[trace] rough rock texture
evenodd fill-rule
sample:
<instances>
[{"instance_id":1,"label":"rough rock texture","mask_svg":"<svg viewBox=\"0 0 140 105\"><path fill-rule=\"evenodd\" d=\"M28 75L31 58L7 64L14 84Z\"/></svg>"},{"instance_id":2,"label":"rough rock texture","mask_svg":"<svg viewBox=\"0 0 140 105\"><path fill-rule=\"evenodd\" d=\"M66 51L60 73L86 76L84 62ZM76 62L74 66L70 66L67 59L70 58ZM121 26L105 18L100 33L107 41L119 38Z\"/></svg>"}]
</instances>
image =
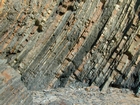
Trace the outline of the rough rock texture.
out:
<instances>
[{"instance_id":1,"label":"rough rock texture","mask_svg":"<svg viewBox=\"0 0 140 105\"><path fill-rule=\"evenodd\" d=\"M33 103L31 94L24 85L21 81L21 76L12 68L6 64L5 63L6 60L4 59L0 59L0 105L32 105Z\"/></svg>"},{"instance_id":2,"label":"rough rock texture","mask_svg":"<svg viewBox=\"0 0 140 105\"><path fill-rule=\"evenodd\" d=\"M67 88L63 89L59 88L55 90L53 90L53 89L41 92L33 92L33 99L34 105L68 105L140 105L140 99L136 97L134 97L133 92L128 90L129 89L119 89L111 88L106 91L108 92L99 92L99 89L96 87L95 87L91 86L93 87L81 88L77 89L73 88Z\"/></svg>"},{"instance_id":3,"label":"rough rock texture","mask_svg":"<svg viewBox=\"0 0 140 105\"><path fill-rule=\"evenodd\" d=\"M24 83L25 87L22 84L21 87L25 88L24 91L27 92L27 90L38 90L62 87L69 87L71 86L76 87L80 87L89 86L95 83L100 89L105 91L109 86L123 88L128 88L133 90L136 94L140 92L140 20L140 0L0 0L0 62L12 70L6 73L13 71L19 83L14 82L10 82L9 86L8 84L3 85L8 88L13 83L14 86ZM1 73L6 69L0 67ZM6 77L5 81L12 80ZM0 93L1 92L8 92L1 89ZM0 74L0 78L4 78Z\"/></svg>"}]
</instances>

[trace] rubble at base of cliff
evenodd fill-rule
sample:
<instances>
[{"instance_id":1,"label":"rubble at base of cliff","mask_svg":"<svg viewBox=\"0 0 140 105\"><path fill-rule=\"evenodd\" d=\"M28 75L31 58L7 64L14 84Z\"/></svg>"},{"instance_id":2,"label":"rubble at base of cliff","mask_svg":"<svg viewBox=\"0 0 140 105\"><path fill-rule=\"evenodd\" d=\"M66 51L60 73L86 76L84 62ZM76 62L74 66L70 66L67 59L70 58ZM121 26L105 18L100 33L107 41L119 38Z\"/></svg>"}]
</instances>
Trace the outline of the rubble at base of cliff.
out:
<instances>
[{"instance_id":1,"label":"rubble at base of cliff","mask_svg":"<svg viewBox=\"0 0 140 105\"><path fill-rule=\"evenodd\" d=\"M67 88L60 88L47 90L39 91L32 91L33 100L33 104L36 105L140 105L140 97L136 96L135 95L132 90L127 89L123 89L113 88L111 87L106 90L108 91L100 91L98 87L96 86L89 86L91 87L79 88L75 88L71 87Z\"/></svg>"}]
</instances>

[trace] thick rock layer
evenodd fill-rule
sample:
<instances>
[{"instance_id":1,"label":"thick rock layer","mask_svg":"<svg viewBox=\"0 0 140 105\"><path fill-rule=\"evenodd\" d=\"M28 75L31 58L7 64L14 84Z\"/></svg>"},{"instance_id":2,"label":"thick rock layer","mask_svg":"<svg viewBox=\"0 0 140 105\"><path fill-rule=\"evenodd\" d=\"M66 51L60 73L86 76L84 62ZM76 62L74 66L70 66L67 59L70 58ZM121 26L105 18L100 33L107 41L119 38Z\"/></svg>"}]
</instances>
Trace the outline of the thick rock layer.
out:
<instances>
[{"instance_id":1,"label":"thick rock layer","mask_svg":"<svg viewBox=\"0 0 140 105\"><path fill-rule=\"evenodd\" d=\"M6 59L6 64L15 69L12 71L17 72L18 78L19 79L21 74L21 80L24 84L29 90L39 90L53 88L75 86L88 86L95 84L100 87L101 90L106 90L109 86L118 87L123 87L133 89L137 93L140 86L140 21L140 1L138 0L19 0L0 0L0 55L1 59Z\"/></svg>"},{"instance_id":2,"label":"thick rock layer","mask_svg":"<svg viewBox=\"0 0 140 105\"><path fill-rule=\"evenodd\" d=\"M12 68L6 64L4 64L6 60L4 59L0 59L0 105L32 105L33 103L31 93L29 92L21 81L21 76Z\"/></svg>"}]
</instances>

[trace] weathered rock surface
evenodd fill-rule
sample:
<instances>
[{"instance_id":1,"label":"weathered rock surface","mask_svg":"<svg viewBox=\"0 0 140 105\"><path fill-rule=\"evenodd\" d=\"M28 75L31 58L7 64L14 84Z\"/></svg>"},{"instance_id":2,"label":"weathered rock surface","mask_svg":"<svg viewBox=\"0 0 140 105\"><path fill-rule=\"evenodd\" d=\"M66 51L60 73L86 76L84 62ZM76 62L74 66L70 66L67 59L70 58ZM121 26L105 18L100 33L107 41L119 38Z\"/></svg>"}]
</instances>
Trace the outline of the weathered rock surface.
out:
<instances>
[{"instance_id":1,"label":"weathered rock surface","mask_svg":"<svg viewBox=\"0 0 140 105\"><path fill-rule=\"evenodd\" d=\"M5 84L3 84L4 88L0 88L0 92L4 92L4 97L8 97L6 88L10 90L10 85L21 86L24 90L26 94L27 90L38 91L38 90L73 86L78 87L91 86L89 85L95 84L103 91L107 90L109 86L115 87L132 89L136 95L140 90L140 20L140 0L1 0L0 3L0 63L2 66L0 67L1 73L6 69L1 68L4 66L12 69L6 73L14 72L15 76L19 82L9 82L9 85ZM11 81L14 75L10 78L2 79L1 83L6 83L3 81ZM0 78L4 78L1 74ZM6 100L2 100L3 103Z\"/></svg>"},{"instance_id":2,"label":"weathered rock surface","mask_svg":"<svg viewBox=\"0 0 140 105\"><path fill-rule=\"evenodd\" d=\"M59 88L55 90L53 89L41 92L33 92L33 101L34 105L68 105L140 105L140 99L138 97L134 97L134 96L133 92L127 89L120 89L110 88L106 91L108 92L99 92L99 89L97 87L93 86L92 87L82 88L77 88L79 89L73 88L62 88L64 89Z\"/></svg>"},{"instance_id":3,"label":"weathered rock surface","mask_svg":"<svg viewBox=\"0 0 140 105\"><path fill-rule=\"evenodd\" d=\"M18 72L17 72L12 68L6 64L5 63L6 60L4 59L0 59L0 105L32 105L33 103L31 94L24 85L21 80L21 77Z\"/></svg>"}]
</instances>

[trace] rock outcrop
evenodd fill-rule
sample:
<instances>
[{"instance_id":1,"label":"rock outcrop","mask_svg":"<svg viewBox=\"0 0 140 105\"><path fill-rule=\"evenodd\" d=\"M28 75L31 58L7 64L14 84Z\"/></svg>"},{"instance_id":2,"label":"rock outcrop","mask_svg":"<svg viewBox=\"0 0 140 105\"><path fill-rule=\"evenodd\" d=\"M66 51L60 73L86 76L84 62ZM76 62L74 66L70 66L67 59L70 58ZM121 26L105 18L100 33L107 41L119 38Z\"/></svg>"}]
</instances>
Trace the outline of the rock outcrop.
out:
<instances>
[{"instance_id":1,"label":"rock outcrop","mask_svg":"<svg viewBox=\"0 0 140 105\"><path fill-rule=\"evenodd\" d=\"M5 64L6 59L5 61L5 59L1 59L0 62L0 105L32 105L33 103L31 94L24 85L21 80L21 77L19 73L17 72L12 68L9 65Z\"/></svg>"},{"instance_id":2,"label":"rock outcrop","mask_svg":"<svg viewBox=\"0 0 140 105\"><path fill-rule=\"evenodd\" d=\"M107 92L101 92L97 89L99 88L93 87L91 85L91 87L75 89L71 88L58 88L54 90L54 89L49 90L41 92L33 92L33 99L34 105L68 105L139 105L140 101L140 99L136 97L134 97L133 92L128 90L129 89L123 89L111 88L107 89Z\"/></svg>"},{"instance_id":3,"label":"rock outcrop","mask_svg":"<svg viewBox=\"0 0 140 105\"><path fill-rule=\"evenodd\" d=\"M2 87L3 87L0 92L4 92L5 96L8 94L5 88L9 89L12 83L16 90L22 88L24 93L28 92L28 90L38 90L62 87L71 87L69 86L78 87L89 86L93 84L97 85L102 90L107 90L108 86L123 88L127 88L132 89L136 94L140 89L140 20L140 0L1 0L0 3L0 63L3 65L0 67L1 73L0 78L3 78L3 74L5 79L1 79ZM22 91L16 94L22 94ZM13 72L13 76L9 74ZM17 86L21 86L18 89Z\"/></svg>"}]
</instances>

